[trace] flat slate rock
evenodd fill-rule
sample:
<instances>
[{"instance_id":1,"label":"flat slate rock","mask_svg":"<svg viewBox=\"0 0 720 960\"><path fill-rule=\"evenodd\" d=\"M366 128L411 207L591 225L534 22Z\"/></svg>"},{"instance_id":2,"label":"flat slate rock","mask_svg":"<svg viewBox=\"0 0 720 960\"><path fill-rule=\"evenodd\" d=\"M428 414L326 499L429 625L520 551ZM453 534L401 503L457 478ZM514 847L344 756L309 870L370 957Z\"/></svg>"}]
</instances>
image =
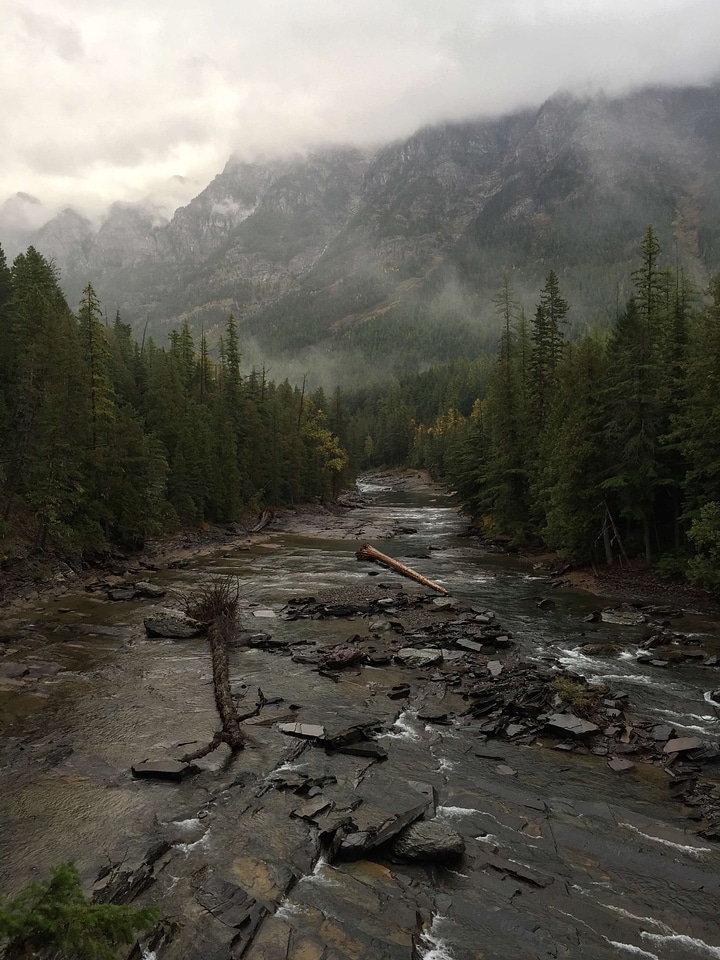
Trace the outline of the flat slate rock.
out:
<instances>
[{"instance_id":1,"label":"flat slate rock","mask_svg":"<svg viewBox=\"0 0 720 960\"><path fill-rule=\"evenodd\" d=\"M386 759L388 755L387 750L375 741L367 741L363 742L351 743L327 748L343 754L354 756L364 757L377 760L382 760Z\"/></svg>"},{"instance_id":2,"label":"flat slate rock","mask_svg":"<svg viewBox=\"0 0 720 960\"><path fill-rule=\"evenodd\" d=\"M197 773L198 769L195 765L172 759L162 759L155 761L147 761L133 765L131 769L134 777L140 779L155 779L179 781L192 774Z\"/></svg>"},{"instance_id":3,"label":"flat slate rock","mask_svg":"<svg viewBox=\"0 0 720 960\"><path fill-rule=\"evenodd\" d=\"M443 651L439 648L417 648L407 647L399 650L395 655L396 658L408 666L429 666L441 662L443 658Z\"/></svg>"},{"instance_id":4,"label":"flat slate rock","mask_svg":"<svg viewBox=\"0 0 720 960\"><path fill-rule=\"evenodd\" d=\"M670 740L664 745L663 752L666 754L674 754L692 750L703 748L703 742L700 738L694 737L683 737Z\"/></svg>"},{"instance_id":5,"label":"flat slate rock","mask_svg":"<svg viewBox=\"0 0 720 960\"><path fill-rule=\"evenodd\" d=\"M469 639L460 638L455 640L455 645L463 650L474 652L483 652L484 649L483 644Z\"/></svg>"},{"instance_id":6,"label":"flat slate rock","mask_svg":"<svg viewBox=\"0 0 720 960\"><path fill-rule=\"evenodd\" d=\"M608 762L608 767L615 772L628 772L636 768L633 762L623 758L617 757L613 757Z\"/></svg>"},{"instance_id":7,"label":"flat slate rock","mask_svg":"<svg viewBox=\"0 0 720 960\"><path fill-rule=\"evenodd\" d=\"M319 724L314 724L294 722L282 722L277 724L277 728L283 733L288 735L311 739L321 740L325 740L325 727Z\"/></svg>"},{"instance_id":8,"label":"flat slate rock","mask_svg":"<svg viewBox=\"0 0 720 960\"><path fill-rule=\"evenodd\" d=\"M595 724L570 713L566 714L561 714L557 713L550 716L546 722L547 726L556 731L574 736L584 736L598 731L599 727Z\"/></svg>"}]
</instances>

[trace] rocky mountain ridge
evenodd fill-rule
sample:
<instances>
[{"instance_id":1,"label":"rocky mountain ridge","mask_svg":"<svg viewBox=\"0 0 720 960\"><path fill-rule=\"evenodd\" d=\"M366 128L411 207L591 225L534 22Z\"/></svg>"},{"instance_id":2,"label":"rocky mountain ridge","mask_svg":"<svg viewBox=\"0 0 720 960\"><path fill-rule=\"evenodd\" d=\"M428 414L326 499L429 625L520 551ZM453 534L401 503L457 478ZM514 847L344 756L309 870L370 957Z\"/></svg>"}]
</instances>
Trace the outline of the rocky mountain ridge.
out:
<instances>
[{"instance_id":1,"label":"rocky mountain ridge","mask_svg":"<svg viewBox=\"0 0 720 960\"><path fill-rule=\"evenodd\" d=\"M168 221L138 205L114 204L99 230L75 211L65 210L28 239L59 266L70 302L76 302L83 285L91 279L111 315L116 309L137 328L148 322L157 336L187 319L194 329L218 330L231 311L260 348L277 354L345 340L360 345L377 325L428 317L441 326L486 329L492 315L490 299L507 271L521 298L531 307L533 292L551 267L556 270L580 322L593 322L627 285L639 236L652 221L665 247L701 285L720 265L720 84L702 88L643 90L621 98L556 96L539 107L496 119L440 124L370 154L348 146L319 150L309 155L249 163L233 157L207 188Z\"/></svg>"}]
</instances>

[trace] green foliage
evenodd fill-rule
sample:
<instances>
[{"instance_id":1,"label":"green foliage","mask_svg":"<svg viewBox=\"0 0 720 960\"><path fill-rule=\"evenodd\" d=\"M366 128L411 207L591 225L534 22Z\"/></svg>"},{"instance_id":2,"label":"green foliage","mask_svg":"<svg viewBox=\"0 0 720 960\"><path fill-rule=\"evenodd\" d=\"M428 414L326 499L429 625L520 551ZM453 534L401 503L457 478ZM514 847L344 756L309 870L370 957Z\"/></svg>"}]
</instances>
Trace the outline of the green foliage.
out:
<instances>
[{"instance_id":1,"label":"green foliage","mask_svg":"<svg viewBox=\"0 0 720 960\"><path fill-rule=\"evenodd\" d=\"M91 284L85 287L77 316L72 315L59 290L55 271L32 247L4 275L0 261L0 297L7 295L0 318L0 367L6 375L0 381L0 487L5 521L19 506L37 521L36 546L43 548L50 543L64 551L100 550L112 543L138 548L146 538L184 523L227 522L261 506L336 495L347 478L349 457L339 433L346 433L351 423L338 392L332 422L324 398L306 398L288 384L278 386L255 373L243 376L238 328L232 315L226 322L219 360L211 358L204 334L197 349L188 324L171 334L169 348L160 348L148 339L139 347L118 315L111 328L102 323L102 308Z\"/></svg>"},{"instance_id":2,"label":"green foliage","mask_svg":"<svg viewBox=\"0 0 720 960\"><path fill-rule=\"evenodd\" d=\"M660 571L668 575L683 573L707 586L720 587L720 405L716 399L720 376L720 275L711 281L707 304L700 305L682 268L675 274L661 264L662 252L654 228L647 227L640 246L639 266L632 273L634 293L605 336L588 330L574 342L565 343L563 328L568 309L552 270L545 281L531 326L525 322L506 277L493 303L503 323L497 359L477 387L473 412L455 420L455 405L441 393L432 393L431 413L414 406L413 462L442 473L483 529L520 540L538 537L561 553L585 561L612 563L641 552L648 563L660 556ZM440 368L422 375L426 386L439 378ZM408 400L405 382L399 400Z\"/></svg>"},{"instance_id":3,"label":"green foliage","mask_svg":"<svg viewBox=\"0 0 720 960\"><path fill-rule=\"evenodd\" d=\"M607 688L600 685L589 685L568 677L558 677L550 683L551 689L559 696L562 701L570 706L580 714L590 714L599 706L603 696L607 693Z\"/></svg>"},{"instance_id":4,"label":"green foliage","mask_svg":"<svg viewBox=\"0 0 720 960\"><path fill-rule=\"evenodd\" d=\"M83 892L79 874L73 862L63 862L51 869L49 880L31 883L12 899L0 899L0 939L6 943L5 956L9 958L31 956L59 951L62 956L75 957L85 960L114 960L117 946L134 942L136 931L150 929L159 919L159 909L155 907L136 907L93 903Z\"/></svg>"}]
</instances>

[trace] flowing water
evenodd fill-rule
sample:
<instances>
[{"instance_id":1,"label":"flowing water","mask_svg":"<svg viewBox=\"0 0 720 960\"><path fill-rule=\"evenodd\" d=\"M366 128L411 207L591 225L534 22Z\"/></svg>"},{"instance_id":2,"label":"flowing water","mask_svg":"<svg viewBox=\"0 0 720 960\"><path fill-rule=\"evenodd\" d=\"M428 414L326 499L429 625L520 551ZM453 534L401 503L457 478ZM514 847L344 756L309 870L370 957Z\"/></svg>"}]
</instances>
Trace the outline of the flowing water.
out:
<instances>
[{"instance_id":1,"label":"flowing water","mask_svg":"<svg viewBox=\"0 0 720 960\"><path fill-rule=\"evenodd\" d=\"M4 663L21 662L42 676L36 681L0 679L0 890L11 893L61 859L74 859L89 884L108 863L136 866L157 841L169 843L148 894L175 926L175 938L157 956L199 958L242 956L251 958L469 960L499 958L720 957L717 905L720 891L720 847L697 837L679 805L668 797L666 775L656 766L642 764L620 778L598 757L478 738L471 722L432 727L417 719L418 708L439 693L430 682L401 704L386 698L388 688L409 678L405 667L391 665L347 671L335 684L302 658L263 649L238 649L232 657L232 677L275 701L249 730L248 748L231 758L221 750L201 762L201 773L178 784L132 780L130 764L178 751L177 744L209 740L216 725L209 656L204 642L147 639L142 623L149 602L107 603L84 593L38 603L25 621L7 624ZM410 493L367 480L362 488L371 505L353 513L344 539L335 532L323 539L278 532L249 547L199 558L183 569L158 572L153 581L169 590L164 605L216 574L231 574L241 582L243 626L293 641L293 651L369 634L367 618L286 621L278 615L289 598L367 584L370 567L354 558L368 531L417 530L373 539L372 544L446 587L458 601L491 608L526 659L553 659L630 696L634 717L717 740L720 732L709 692L719 686L714 669L682 663L663 669L637 663L634 652L643 627L582 621L586 615L612 602L577 591L553 591L554 609L538 609L537 598L549 596L548 582L519 560L482 551L464 536L465 524L446 497L434 491ZM291 812L304 802L282 781L305 775L339 806L393 809L417 781L434 786L438 800L435 818L452 826L466 841L466 855L454 866L421 867L379 859L330 864L323 856L314 825ZM279 733L272 720L287 718L324 723L376 715L389 758L383 763L323 751ZM218 918L218 882L226 901L237 888L262 908L242 923ZM672 627L696 635L710 651L718 646L716 624L688 615ZM589 640L618 647L618 657L585 656L580 648ZM392 595L408 584L384 570L379 576ZM229 945L240 929L251 933Z\"/></svg>"}]
</instances>

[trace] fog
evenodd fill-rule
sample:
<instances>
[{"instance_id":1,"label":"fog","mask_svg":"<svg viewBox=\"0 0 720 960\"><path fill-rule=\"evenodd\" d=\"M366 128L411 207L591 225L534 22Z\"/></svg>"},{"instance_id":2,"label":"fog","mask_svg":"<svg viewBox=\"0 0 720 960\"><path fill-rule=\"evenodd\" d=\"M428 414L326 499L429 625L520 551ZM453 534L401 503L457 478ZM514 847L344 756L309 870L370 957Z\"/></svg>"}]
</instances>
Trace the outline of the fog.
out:
<instances>
[{"instance_id":1,"label":"fog","mask_svg":"<svg viewBox=\"0 0 720 960\"><path fill-rule=\"evenodd\" d=\"M497 114L538 103L561 88L575 93L618 92L647 83L701 83L718 78L720 9L717 0L531 0L369 0L357 6L338 0L239 0L213 0L201 5L185 0L157 0L152 4L131 0L34 0L32 6L12 0L4 8L0 87L4 108L0 124L0 202L20 191L40 200L21 209L34 220L69 204L95 218L113 201L149 200L168 214L199 192L233 152L250 160L332 142L370 145L402 137L428 122Z\"/></svg>"}]
</instances>

